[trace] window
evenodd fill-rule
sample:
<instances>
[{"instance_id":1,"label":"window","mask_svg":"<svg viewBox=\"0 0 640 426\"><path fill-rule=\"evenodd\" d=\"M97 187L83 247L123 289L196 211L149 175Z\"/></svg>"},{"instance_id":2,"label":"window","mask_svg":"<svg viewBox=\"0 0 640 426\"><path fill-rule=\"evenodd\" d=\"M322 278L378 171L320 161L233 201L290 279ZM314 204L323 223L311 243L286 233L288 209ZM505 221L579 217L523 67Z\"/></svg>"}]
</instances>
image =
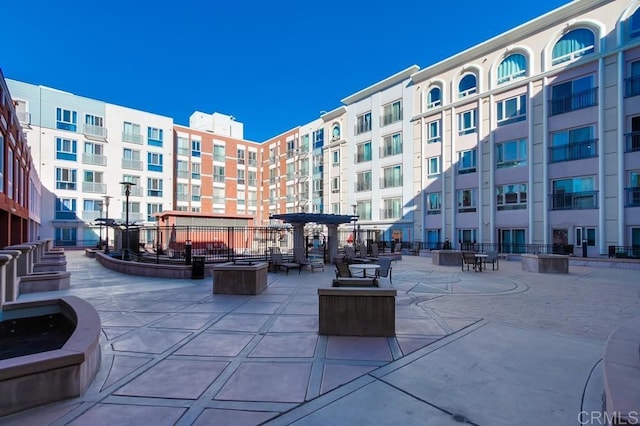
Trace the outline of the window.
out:
<instances>
[{"instance_id":1,"label":"window","mask_svg":"<svg viewBox=\"0 0 640 426\"><path fill-rule=\"evenodd\" d=\"M309 150L309 134L306 134L301 137L300 146L300 152L308 152Z\"/></svg>"},{"instance_id":2,"label":"window","mask_svg":"<svg viewBox=\"0 0 640 426\"><path fill-rule=\"evenodd\" d=\"M163 206L162 204L154 203L148 203L147 206L147 221L149 222L153 222L157 221L157 217L153 215L155 214L163 211Z\"/></svg>"},{"instance_id":3,"label":"window","mask_svg":"<svg viewBox=\"0 0 640 426\"><path fill-rule=\"evenodd\" d=\"M458 86L459 98L461 98L477 93L477 80L475 74L466 74L460 81Z\"/></svg>"},{"instance_id":4,"label":"window","mask_svg":"<svg viewBox=\"0 0 640 426\"><path fill-rule=\"evenodd\" d=\"M64 220L72 220L76 219L76 205L77 201L73 198L60 198L56 197L55 202L56 208L55 215L55 219Z\"/></svg>"},{"instance_id":5,"label":"window","mask_svg":"<svg viewBox=\"0 0 640 426\"><path fill-rule=\"evenodd\" d=\"M122 180L124 182L129 182L133 184L130 191L131 191L131 195L141 195L140 186L140 176L128 175L124 174ZM122 188L122 194L124 194L124 188Z\"/></svg>"},{"instance_id":6,"label":"window","mask_svg":"<svg viewBox=\"0 0 640 426\"><path fill-rule=\"evenodd\" d=\"M498 169L527 165L527 139L519 139L496 144L496 166Z\"/></svg>"},{"instance_id":7,"label":"window","mask_svg":"<svg viewBox=\"0 0 640 426\"><path fill-rule=\"evenodd\" d=\"M245 150L243 149L238 149L237 152L237 161L239 165L245 164Z\"/></svg>"},{"instance_id":8,"label":"window","mask_svg":"<svg viewBox=\"0 0 640 426\"><path fill-rule=\"evenodd\" d=\"M60 138L56 138L56 159L62 160L75 161L77 160L77 141L75 140Z\"/></svg>"},{"instance_id":9,"label":"window","mask_svg":"<svg viewBox=\"0 0 640 426\"><path fill-rule=\"evenodd\" d=\"M629 36L629 38L635 38L640 37L640 8L638 8L628 20Z\"/></svg>"},{"instance_id":10,"label":"window","mask_svg":"<svg viewBox=\"0 0 640 426\"><path fill-rule=\"evenodd\" d=\"M86 212L101 212L103 204L102 200L84 199L83 202L83 211Z\"/></svg>"},{"instance_id":11,"label":"window","mask_svg":"<svg viewBox=\"0 0 640 426\"><path fill-rule=\"evenodd\" d=\"M251 167L256 167L257 165L257 152L255 151L249 151L248 154L248 165Z\"/></svg>"},{"instance_id":12,"label":"window","mask_svg":"<svg viewBox=\"0 0 640 426\"><path fill-rule=\"evenodd\" d=\"M248 205L251 206L257 206L257 192L255 191L248 191L247 194Z\"/></svg>"},{"instance_id":13,"label":"window","mask_svg":"<svg viewBox=\"0 0 640 426\"><path fill-rule=\"evenodd\" d=\"M463 189L457 191L458 209L458 213L472 212L476 212L477 198L476 200L477 193L477 189L473 188L474 189Z\"/></svg>"},{"instance_id":14,"label":"window","mask_svg":"<svg viewBox=\"0 0 640 426\"><path fill-rule=\"evenodd\" d=\"M287 147L286 148L286 158L289 159L294 157L296 152L296 141L297 140L293 139L292 140L288 140L286 143Z\"/></svg>"},{"instance_id":15,"label":"window","mask_svg":"<svg viewBox=\"0 0 640 426\"><path fill-rule=\"evenodd\" d=\"M440 88L438 87L434 87L428 92L426 102L426 108L429 109L437 107L442 105L442 92Z\"/></svg>"},{"instance_id":16,"label":"window","mask_svg":"<svg viewBox=\"0 0 640 426\"><path fill-rule=\"evenodd\" d=\"M85 192L102 193L106 193L106 185L104 182L103 174L104 173L90 170L84 170L84 179L82 189Z\"/></svg>"},{"instance_id":17,"label":"window","mask_svg":"<svg viewBox=\"0 0 640 426\"><path fill-rule=\"evenodd\" d=\"M257 173L258 172L249 170L248 173L248 185L251 186L256 186L257 184Z\"/></svg>"},{"instance_id":18,"label":"window","mask_svg":"<svg viewBox=\"0 0 640 426\"><path fill-rule=\"evenodd\" d=\"M192 179L198 180L201 179L201 165L200 163L192 162L191 165L191 175Z\"/></svg>"},{"instance_id":19,"label":"window","mask_svg":"<svg viewBox=\"0 0 640 426\"><path fill-rule=\"evenodd\" d=\"M497 205L497 210L504 210L527 209L527 184L521 183L519 184L514 184L500 185L496 187Z\"/></svg>"},{"instance_id":20,"label":"window","mask_svg":"<svg viewBox=\"0 0 640 426\"><path fill-rule=\"evenodd\" d=\"M191 155L194 157L200 157L201 155L201 142L198 140L192 140L191 143Z\"/></svg>"},{"instance_id":21,"label":"window","mask_svg":"<svg viewBox=\"0 0 640 426\"><path fill-rule=\"evenodd\" d=\"M213 160L215 161L224 162L226 157L225 150L225 146L223 145L218 144L214 144L213 149Z\"/></svg>"},{"instance_id":22,"label":"window","mask_svg":"<svg viewBox=\"0 0 640 426\"><path fill-rule=\"evenodd\" d=\"M398 219L402 218L403 214L403 207L402 198L391 198L383 200L383 204L382 219Z\"/></svg>"},{"instance_id":23,"label":"window","mask_svg":"<svg viewBox=\"0 0 640 426\"><path fill-rule=\"evenodd\" d=\"M382 126L385 126L402 120L402 110L401 101L399 100L392 103L388 104L383 107Z\"/></svg>"},{"instance_id":24,"label":"window","mask_svg":"<svg viewBox=\"0 0 640 426\"><path fill-rule=\"evenodd\" d=\"M126 169L141 170L143 167L142 162L140 159L140 151L127 148L123 148L123 154L122 167Z\"/></svg>"},{"instance_id":25,"label":"window","mask_svg":"<svg viewBox=\"0 0 640 426\"><path fill-rule=\"evenodd\" d=\"M6 195L11 199L15 198L14 197L14 188L13 184L14 180L14 153L12 149L8 149L8 159L7 163L8 167L7 174L7 191ZM74 187L69 189L75 189L75 184ZM66 189L68 188L57 188L60 189ZM75 174L74 175L74 182L75 180ZM64 170L66 169L61 169ZM75 169L74 172L75 173Z\"/></svg>"},{"instance_id":26,"label":"window","mask_svg":"<svg viewBox=\"0 0 640 426\"><path fill-rule=\"evenodd\" d=\"M106 137L107 133L105 128L103 127L104 123L103 117L97 116L90 114L85 114L85 120L83 128L83 133L87 135L92 135L102 137Z\"/></svg>"},{"instance_id":27,"label":"window","mask_svg":"<svg viewBox=\"0 0 640 426\"><path fill-rule=\"evenodd\" d=\"M339 193L340 189L340 178L338 177L333 177L331 180L331 192L334 193Z\"/></svg>"},{"instance_id":28,"label":"window","mask_svg":"<svg viewBox=\"0 0 640 426\"><path fill-rule=\"evenodd\" d=\"M355 133L356 135L370 131L372 127L371 118L371 112L367 112L367 113L357 116L356 121L356 126Z\"/></svg>"},{"instance_id":29,"label":"window","mask_svg":"<svg viewBox=\"0 0 640 426\"><path fill-rule=\"evenodd\" d=\"M332 158L332 164L335 165L339 165L340 163L340 152L339 150L335 150L331 152Z\"/></svg>"},{"instance_id":30,"label":"window","mask_svg":"<svg viewBox=\"0 0 640 426\"><path fill-rule=\"evenodd\" d=\"M363 143L356 145L356 154L355 163L360 163L370 161L372 160L372 156L371 141L368 141Z\"/></svg>"},{"instance_id":31,"label":"window","mask_svg":"<svg viewBox=\"0 0 640 426\"><path fill-rule=\"evenodd\" d=\"M163 180L156 178L147 178L147 196L154 197L163 197Z\"/></svg>"},{"instance_id":32,"label":"window","mask_svg":"<svg viewBox=\"0 0 640 426\"><path fill-rule=\"evenodd\" d=\"M189 142L188 138L178 136L177 139L177 154L180 155L188 156L189 154Z\"/></svg>"},{"instance_id":33,"label":"window","mask_svg":"<svg viewBox=\"0 0 640 426\"><path fill-rule=\"evenodd\" d=\"M440 167L441 157L439 156L434 156L436 157L431 157L427 159L427 175L429 178L434 177L440 174L441 172L441 165Z\"/></svg>"},{"instance_id":34,"label":"window","mask_svg":"<svg viewBox=\"0 0 640 426\"><path fill-rule=\"evenodd\" d=\"M381 151L381 157L383 158L391 156L396 155L402 154L403 148L402 137L402 133L397 133L392 135L386 136L383 139Z\"/></svg>"},{"instance_id":35,"label":"window","mask_svg":"<svg viewBox=\"0 0 640 426\"><path fill-rule=\"evenodd\" d=\"M313 149L319 149L323 147L324 145L324 129L320 129L318 130L313 132Z\"/></svg>"},{"instance_id":36,"label":"window","mask_svg":"<svg viewBox=\"0 0 640 426\"><path fill-rule=\"evenodd\" d=\"M137 144L141 144L143 143L140 126L141 125L129 122L123 122L123 127L122 142L128 142Z\"/></svg>"},{"instance_id":37,"label":"window","mask_svg":"<svg viewBox=\"0 0 640 426\"><path fill-rule=\"evenodd\" d=\"M474 245L477 241L477 229L458 229L458 241L461 243L474 243Z\"/></svg>"},{"instance_id":38,"label":"window","mask_svg":"<svg viewBox=\"0 0 640 426\"><path fill-rule=\"evenodd\" d=\"M332 203L331 206L331 214L336 214L336 215L340 214L340 204L338 203Z\"/></svg>"},{"instance_id":39,"label":"window","mask_svg":"<svg viewBox=\"0 0 640 426\"><path fill-rule=\"evenodd\" d=\"M83 163L88 164L105 166L107 165L106 156L104 156L104 145L102 144L91 142L86 142L85 140L84 144Z\"/></svg>"},{"instance_id":40,"label":"window","mask_svg":"<svg viewBox=\"0 0 640 426\"><path fill-rule=\"evenodd\" d=\"M332 128L332 141L336 141L340 140L341 134L340 124L334 124Z\"/></svg>"},{"instance_id":41,"label":"window","mask_svg":"<svg viewBox=\"0 0 640 426\"><path fill-rule=\"evenodd\" d=\"M76 190L77 175L77 171L74 169L60 168L56 168L56 189ZM9 162L10 167L12 167L13 161ZM9 151L10 155L13 151Z\"/></svg>"},{"instance_id":42,"label":"window","mask_svg":"<svg viewBox=\"0 0 640 426\"><path fill-rule=\"evenodd\" d=\"M164 146L163 145L163 129L148 127L148 145L160 147Z\"/></svg>"},{"instance_id":43,"label":"window","mask_svg":"<svg viewBox=\"0 0 640 426\"><path fill-rule=\"evenodd\" d=\"M426 124L427 132L427 143L432 143L441 142L441 120L436 120Z\"/></svg>"},{"instance_id":44,"label":"window","mask_svg":"<svg viewBox=\"0 0 640 426\"><path fill-rule=\"evenodd\" d=\"M201 200L201 187L198 185L192 185L191 188L191 201L196 202L200 202Z\"/></svg>"},{"instance_id":45,"label":"window","mask_svg":"<svg viewBox=\"0 0 640 426\"><path fill-rule=\"evenodd\" d=\"M597 201L597 191L595 191L595 181L594 177L578 177L576 178L562 179L556 180L552 182L552 204L551 209L556 210L585 209L594 209L598 208Z\"/></svg>"},{"instance_id":46,"label":"window","mask_svg":"<svg viewBox=\"0 0 640 426\"><path fill-rule=\"evenodd\" d=\"M188 201L189 192L188 191L188 184L182 183L178 183L176 186L177 201L186 202Z\"/></svg>"},{"instance_id":47,"label":"window","mask_svg":"<svg viewBox=\"0 0 640 426\"><path fill-rule=\"evenodd\" d=\"M594 87L593 80L593 76L588 76L555 85L551 88L550 113L552 115L560 114L597 105L597 88Z\"/></svg>"},{"instance_id":48,"label":"window","mask_svg":"<svg viewBox=\"0 0 640 426\"><path fill-rule=\"evenodd\" d=\"M625 207L636 207L640 206L640 170L634 170L629 172L628 178L629 186L625 189L626 195L626 200Z\"/></svg>"},{"instance_id":49,"label":"window","mask_svg":"<svg viewBox=\"0 0 640 426\"><path fill-rule=\"evenodd\" d=\"M60 108L56 108L56 128L58 129L71 131L76 133L77 127L77 112Z\"/></svg>"},{"instance_id":50,"label":"window","mask_svg":"<svg viewBox=\"0 0 640 426\"><path fill-rule=\"evenodd\" d=\"M426 214L429 215L441 214L441 192L435 192L426 194L426 199L427 205L426 210Z\"/></svg>"},{"instance_id":51,"label":"window","mask_svg":"<svg viewBox=\"0 0 640 426\"><path fill-rule=\"evenodd\" d=\"M625 90L625 96L630 97L640 95L640 60L630 62L629 67L629 77L624 80L626 85ZM640 13L636 11L636 15L640 15Z\"/></svg>"},{"instance_id":52,"label":"window","mask_svg":"<svg viewBox=\"0 0 640 426\"><path fill-rule=\"evenodd\" d=\"M576 241L575 245L581 245L583 240L583 239L587 240L587 246L595 247L596 243L596 228L586 228L580 227L576 229Z\"/></svg>"},{"instance_id":53,"label":"window","mask_svg":"<svg viewBox=\"0 0 640 426\"><path fill-rule=\"evenodd\" d=\"M76 245L77 228L63 228L55 227L55 245Z\"/></svg>"},{"instance_id":54,"label":"window","mask_svg":"<svg viewBox=\"0 0 640 426\"><path fill-rule=\"evenodd\" d=\"M219 183L225 183L226 178L225 171L225 167L223 166L213 166L213 181Z\"/></svg>"},{"instance_id":55,"label":"window","mask_svg":"<svg viewBox=\"0 0 640 426\"><path fill-rule=\"evenodd\" d=\"M458 174L463 174L476 172L477 159L476 148L471 150L463 151L458 152Z\"/></svg>"},{"instance_id":56,"label":"window","mask_svg":"<svg viewBox=\"0 0 640 426\"><path fill-rule=\"evenodd\" d=\"M4 158L4 154L6 146L5 145L5 140L1 133L0 136L0 192L4 192L4 174L5 176L4 169L5 165ZM0 97L2 96L1 94Z\"/></svg>"},{"instance_id":57,"label":"window","mask_svg":"<svg viewBox=\"0 0 640 426\"><path fill-rule=\"evenodd\" d=\"M525 56L522 54L516 53L508 56L502 61L498 67L497 76L497 83L501 84L509 82L518 78L525 77L527 72L527 62Z\"/></svg>"},{"instance_id":58,"label":"window","mask_svg":"<svg viewBox=\"0 0 640 426\"><path fill-rule=\"evenodd\" d=\"M497 108L497 120L498 126L500 126L516 122L522 121L526 119L526 108L527 104L526 95L521 95L519 96L496 102Z\"/></svg>"},{"instance_id":59,"label":"window","mask_svg":"<svg viewBox=\"0 0 640 426\"><path fill-rule=\"evenodd\" d=\"M402 165L396 165L391 167L387 167L383 169L383 177L381 178L380 187L382 188L401 187L403 183L402 174Z\"/></svg>"},{"instance_id":60,"label":"window","mask_svg":"<svg viewBox=\"0 0 640 426\"><path fill-rule=\"evenodd\" d=\"M369 200L365 200L367 201L357 201L356 204L356 213L359 218L359 220L371 220L372 216L371 205L371 201Z\"/></svg>"},{"instance_id":61,"label":"window","mask_svg":"<svg viewBox=\"0 0 640 426\"><path fill-rule=\"evenodd\" d=\"M291 180L295 179L295 163L291 162L292 163L287 163L286 168L286 178L287 180Z\"/></svg>"},{"instance_id":62,"label":"window","mask_svg":"<svg viewBox=\"0 0 640 426\"><path fill-rule=\"evenodd\" d=\"M162 172L163 170L163 154L149 152L148 155L148 171Z\"/></svg>"},{"instance_id":63,"label":"window","mask_svg":"<svg viewBox=\"0 0 640 426\"><path fill-rule=\"evenodd\" d=\"M477 110L473 108L473 110L466 111L458 114L458 121L459 135L463 135L472 133L476 132Z\"/></svg>"},{"instance_id":64,"label":"window","mask_svg":"<svg viewBox=\"0 0 640 426\"><path fill-rule=\"evenodd\" d=\"M591 30L584 28L580 28L571 31L563 36L555 45L552 51L552 65L556 65L568 61L576 59L584 55L592 53L595 51L595 36Z\"/></svg>"},{"instance_id":65,"label":"window","mask_svg":"<svg viewBox=\"0 0 640 426\"><path fill-rule=\"evenodd\" d=\"M357 173L356 178L356 192L371 191L372 186L371 171L366 171L364 172Z\"/></svg>"},{"instance_id":66,"label":"window","mask_svg":"<svg viewBox=\"0 0 640 426\"><path fill-rule=\"evenodd\" d=\"M561 131L552 133L552 145L549 149L549 163L596 157L597 153L596 147L597 141L594 137L595 130L593 126L584 127Z\"/></svg>"}]
</instances>

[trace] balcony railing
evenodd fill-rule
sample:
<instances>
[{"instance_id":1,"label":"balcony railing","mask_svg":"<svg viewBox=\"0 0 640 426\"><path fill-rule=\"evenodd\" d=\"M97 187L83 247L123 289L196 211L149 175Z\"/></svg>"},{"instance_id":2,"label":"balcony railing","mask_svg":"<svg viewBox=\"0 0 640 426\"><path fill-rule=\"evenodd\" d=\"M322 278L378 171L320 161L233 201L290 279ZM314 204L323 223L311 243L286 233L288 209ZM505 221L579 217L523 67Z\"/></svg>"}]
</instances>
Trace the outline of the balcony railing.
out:
<instances>
[{"instance_id":1,"label":"balcony railing","mask_svg":"<svg viewBox=\"0 0 640 426\"><path fill-rule=\"evenodd\" d=\"M640 131L625 134L626 142L626 152L629 152L640 151Z\"/></svg>"},{"instance_id":2,"label":"balcony railing","mask_svg":"<svg viewBox=\"0 0 640 426\"><path fill-rule=\"evenodd\" d=\"M101 217L100 211L83 211L81 216L84 221L94 221L99 218Z\"/></svg>"},{"instance_id":3,"label":"balcony railing","mask_svg":"<svg viewBox=\"0 0 640 426\"><path fill-rule=\"evenodd\" d=\"M82 129L84 130L81 132L87 136L93 136L101 138L106 138L107 136L107 130L105 127L92 125L90 124L83 124Z\"/></svg>"},{"instance_id":4,"label":"balcony railing","mask_svg":"<svg viewBox=\"0 0 640 426\"><path fill-rule=\"evenodd\" d=\"M141 134L137 134L124 132L122 134L122 141L125 142L137 144L143 144L143 137Z\"/></svg>"},{"instance_id":5,"label":"balcony railing","mask_svg":"<svg viewBox=\"0 0 640 426\"><path fill-rule=\"evenodd\" d=\"M82 188L83 192L100 193L106 193L106 184L102 183L92 182L83 182L82 184Z\"/></svg>"},{"instance_id":6,"label":"balcony railing","mask_svg":"<svg viewBox=\"0 0 640 426\"><path fill-rule=\"evenodd\" d=\"M386 188L399 187L403 185L403 180L400 176L400 178L380 178L380 188Z\"/></svg>"},{"instance_id":7,"label":"balcony railing","mask_svg":"<svg viewBox=\"0 0 640 426\"><path fill-rule=\"evenodd\" d=\"M381 215L381 219L397 219L402 218L402 213L395 209L381 209L380 213Z\"/></svg>"},{"instance_id":8,"label":"balcony railing","mask_svg":"<svg viewBox=\"0 0 640 426\"><path fill-rule=\"evenodd\" d=\"M597 157L597 139L585 141L563 145L549 147L549 162L551 163L590 158Z\"/></svg>"},{"instance_id":9,"label":"balcony railing","mask_svg":"<svg viewBox=\"0 0 640 426\"><path fill-rule=\"evenodd\" d=\"M625 198L627 207L640 207L640 187L632 187L630 188L626 188L625 190L626 194L626 198Z\"/></svg>"},{"instance_id":10,"label":"balcony railing","mask_svg":"<svg viewBox=\"0 0 640 426\"><path fill-rule=\"evenodd\" d=\"M597 197L599 191L585 191L583 192L552 194L550 195L551 201L551 209L555 210L590 209L594 209L598 208Z\"/></svg>"},{"instance_id":11,"label":"balcony railing","mask_svg":"<svg viewBox=\"0 0 640 426\"><path fill-rule=\"evenodd\" d=\"M630 97L640 95L640 76L633 76L625 79L625 96Z\"/></svg>"},{"instance_id":12,"label":"balcony railing","mask_svg":"<svg viewBox=\"0 0 640 426\"><path fill-rule=\"evenodd\" d=\"M107 157L103 155L89 154L83 154L83 163L86 164L95 165L106 166L107 164Z\"/></svg>"},{"instance_id":13,"label":"balcony railing","mask_svg":"<svg viewBox=\"0 0 640 426\"><path fill-rule=\"evenodd\" d=\"M133 185L130 189L130 196L143 196L143 188L138 185L134 186ZM123 186L121 189L121 195L125 195L125 189Z\"/></svg>"},{"instance_id":14,"label":"balcony railing","mask_svg":"<svg viewBox=\"0 0 640 426\"><path fill-rule=\"evenodd\" d=\"M385 114L381 117L381 121L380 124L381 126L385 126L402 120L403 113L402 108L398 111Z\"/></svg>"},{"instance_id":15,"label":"balcony railing","mask_svg":"<svg viewBox=\"0 0 640 426\"><path fill-rule=\"evenodd\" d=\"M182 202L188 202L189 200L189 194L179 193L176 195L177 201Z\"/></svg>"},{"instance_id":16,"label":"balcony railing","mask_svg":"<svg viewBox=\"0 0 640 426\"><path fill-rule=\"evenodd\" d=\"M189 177L189 172L185 170L178 170L177 173L177 177L183 179L188 179Z\"/></svg>"},{"instance_id":17,"label":"balcony railing","mask_svg":"<svg viewBox=\"0 0 640 426\"><path fill-rule=\"evenodd\" d=\"M213 178L213 182L220 183L225 183L226 179L227 178L223 175L213 175L212 178Z\"/></svg>"},{"instance_id":18,"label":"balcony railing","mask_svg":"<svg viewBox=\"0 0 640 426\"><path fill-rule=\"evenodd\" d=\"M21 111L20 111L16 113L18 120L21 125L30 125L31 123L31 114L27 112Z\"/></svg>"},{"instance_id":19,"label":"balcony railing","mask_svg":"<svg viewBox=\"0 0 640 426\"><path fill-rule=\"evenodd\" d=\"M143 221L143 214L139 212L133 212L129 211L129 222L130 224L134 222L139 222ZM124 211L122 213L121 211L121 216L123 223L126 219L126 212Z\"/></svg>"},{"instance_id":20,"label":"balcony railing","mask_svg":"<svg viewBox=\"0 0 640 426\"><path fill-rule=\"evenodd\" d=\"M553 99L549 101L550 107L550 115L556 115L597 105L597 96L598 88L596 87L585 91L573 94L569 96L557 99Z\"/></svg>"},{"instance_id":21,"label":"balcony railing","mask_svg":"<svg viewBox=\"0 0 640 426\"><path fill-rule=\"evenodd\" d=\"M356 182L355 189L356 192L371 191L372 186L370 181L369 182L365 182L357 183Z\"/></svg>"}]
</instances>

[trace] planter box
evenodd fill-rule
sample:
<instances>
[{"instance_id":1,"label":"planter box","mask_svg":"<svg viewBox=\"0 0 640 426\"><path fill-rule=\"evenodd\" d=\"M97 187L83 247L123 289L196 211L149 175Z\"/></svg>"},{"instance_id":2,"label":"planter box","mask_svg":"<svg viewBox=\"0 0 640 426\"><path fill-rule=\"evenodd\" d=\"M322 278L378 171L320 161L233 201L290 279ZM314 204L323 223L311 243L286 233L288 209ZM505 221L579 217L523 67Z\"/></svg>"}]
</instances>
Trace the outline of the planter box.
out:
<instances>
[{"instance_id":1,"label":"planter box","mask_svg":"<svg viewBox=\"0 0 640 426\"><path fill-rule=\"evenodd\" d=\"M255 295L259 294L267 288L268 262L229 262L217 265L213 269L213 294Z\"/></svg>"},{"instance_id":2,"label":"planter box","mask_svg":"<svg viewBox=\"0 0 640 426\"><path fill-rule=\"evenodd\" d=\"M397 293L396 289L380 288L338 287L334 288L318 288L319 302L319 335L364 336L387 337L395 336L395 298Z\"/></svg>"},{"instance_id":3,"label":"planter box","mask_svg":"<svg viewBox=\"0 0 640 426\"><path fill-rule=\"evenodd\" d=\"M522 254L521 256L522 270L525 271L539 273L569 273L569 256L559 255L537 254Z\"/></svg>"},{"instance_id":4,"label":"planter box","mask_svg":"<svg viewBox=\"0 0 640 426\"><path fill-rule=\"evenodd\" d=\"M449 266L460 266L461 264L462 255L460 251L450 250L432 250L432 265Z\"/></svg>"}]
</instances>

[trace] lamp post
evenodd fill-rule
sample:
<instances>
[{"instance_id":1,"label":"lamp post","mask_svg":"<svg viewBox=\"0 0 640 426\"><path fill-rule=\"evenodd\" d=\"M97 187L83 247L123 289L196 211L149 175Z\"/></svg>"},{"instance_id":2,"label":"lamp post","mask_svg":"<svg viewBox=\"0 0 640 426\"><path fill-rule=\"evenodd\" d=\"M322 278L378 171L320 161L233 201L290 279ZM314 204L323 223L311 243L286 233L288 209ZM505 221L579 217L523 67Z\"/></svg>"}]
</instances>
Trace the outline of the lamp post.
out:
<instances>
[{"instance_id":1,"label":"lamp post","mask_svg":"<svg viewBox=\"0 0 640 426\"><path fill-rule=\"evenodd\" d=\"M123 181L118 183L123 185L125 194L125 231L126 243L123 248L123 255L122 259L128 260L128 250L130 242L129 241L129 198L131 191L131 187L136 185L135 183Z\"/></svg>"},{"instance_id":2,"label":"lamp post","mask_svg":"<svg viewBox=\"0 0 640 426\"><path fill-rule=\"evenodd\" d=\"M109 219L109 213L108 213L111 196L107 195L103 196L104 201L104 205L106 209L105 226L105 247L104 252L105 254L109 254ZM101 211L102 213L102 209L101 207Z\"/></svg>"},{"instance_id":3,"label":"lamp post","mask_svg":"<svg viewBox=\"0 0 640 426\"><path fill-rule=\"evenodd\" d=\"M357 218L357 204L353 204L351 207L353 208L353 222L354 220L353 229L354 243L354 247L356 246L357 236L356 226Z\"/></svg>"},{"instance_id":4,"label":"lamp post","mask_svg":"<svg viewBox=\"0 0 640 426\"><path fill-rule=\"evenodd\" d=\"M102 226L103 218L102 220L103 215L103 211L104 203L100 201L100 206L99 225L99 241L97 247L98 250L102 249L103 240L102 239Z\"/></svg>"}]
</instances>

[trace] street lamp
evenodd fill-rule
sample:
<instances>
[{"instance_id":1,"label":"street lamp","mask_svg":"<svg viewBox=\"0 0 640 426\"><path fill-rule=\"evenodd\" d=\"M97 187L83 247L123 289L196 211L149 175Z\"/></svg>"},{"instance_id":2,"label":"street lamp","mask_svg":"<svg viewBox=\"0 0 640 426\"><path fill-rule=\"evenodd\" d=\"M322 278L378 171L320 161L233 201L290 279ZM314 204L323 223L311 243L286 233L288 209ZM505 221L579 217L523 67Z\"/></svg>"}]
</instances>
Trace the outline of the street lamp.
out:
<instances>
[{"instance_id":1,"label":"street lamp","mask_svg":"<svg viewBox=\"0 0 640 426\"><path fill-rule=\"evenodd\" d=\"M353 229L354 243L354 247L356 246L357 236L356 230L357 214L357 204L354 204L350 206L353 208L353 217L354 225Z\"/></svg>"},{"instance_id":2,"label":"street lamp","mask_svg":"<svg viewBox=\"0 0 640 426\"><path fill-rule=\"evenodd\" d=\"M103 195L104 202L105 203L103 203L106 208L105 228L106 232L105 239L105 247L104 252L105 254L109 254L109 221L108 216L109 218L109 213L108 213L111 196L105 195L104 197ZM101 206L101 213L102 211L102 204Z\"/></svg>"},{"instance_id":3,"label":"street lamp","mask_svg":"<svg viewBox=\"0 0 640 426\"><path fill-rule=\"evenodd\" d=\"M102 249L103 240L102 237L103 214L103 210L104 206L103 202L100 202L100 206L99 223L99 241L97 247L97 249Z\"/></svg>"},{"instance_id":4,"label":"street lamp","mask_svg":"<svg viewBox=\"0 0 640 426\"><path fill-rule=\"evenodd\" d=\"M131 187L136 185L135 183L124 181L123 182L119 182L119 184L123 185L125 193L125 231L126 243L123 249L123 255L122 259L128 260L128 250L130 242L129 241L129 198L131 191Z\"/></svg>"}]
</instances>

